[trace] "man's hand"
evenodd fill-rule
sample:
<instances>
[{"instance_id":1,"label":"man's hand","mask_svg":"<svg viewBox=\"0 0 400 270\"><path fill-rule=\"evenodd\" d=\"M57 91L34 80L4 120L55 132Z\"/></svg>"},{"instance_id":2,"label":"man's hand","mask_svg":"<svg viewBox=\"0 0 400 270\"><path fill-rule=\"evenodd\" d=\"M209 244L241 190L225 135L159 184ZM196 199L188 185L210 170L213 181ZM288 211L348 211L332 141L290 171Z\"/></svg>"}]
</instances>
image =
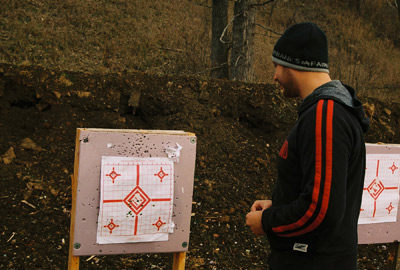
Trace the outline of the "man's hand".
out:
<instances>
[{"instance_id":1,"label":"man's hand","mask_svg":"<svg viewBox=\"0 0 400 270\"><path fill-rule=\"evenodd\" d=\"M259 235L265 234L265 233L262 227L262 223L261 221L263 210L264 210L272 206L272 201L270 200L258 200L253 203L253 204L251 208L251 212L249 212L246 216L246 225L250 227L254 234Z\"/></svg>"},{"instance_id":2,"label":"man's hand","mask_svg":"<svg viewBox=\"0 0 400 270\"><path fill-rule=\"evenodd\" d=\"M264 210L271 207L272 205L272 200L258 200L254 202L251 208L251 211L257 211Z\"/></svg>"},{"instance_id":3,"label":"man's hand","mask_svg":"<svg viewBox=\"0 0 400 270\"><path fill-rule=\"evenodd\" d=\"M261 221L262 211L251 211L253 212L249 212L246 216L246 225L250 227L254 234L259 235L265 234L264 230L263 230Z\"/></svg>"}]
</instances>

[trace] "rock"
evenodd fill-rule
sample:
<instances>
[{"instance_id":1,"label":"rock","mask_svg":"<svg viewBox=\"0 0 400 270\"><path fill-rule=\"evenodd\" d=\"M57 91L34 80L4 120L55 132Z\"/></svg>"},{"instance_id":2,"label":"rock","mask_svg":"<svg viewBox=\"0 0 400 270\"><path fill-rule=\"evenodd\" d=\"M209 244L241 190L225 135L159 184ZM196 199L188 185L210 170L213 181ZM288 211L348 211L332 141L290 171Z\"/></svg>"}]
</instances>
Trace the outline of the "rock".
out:
<instances>
[{"instance_id":1,"label":"rock","mask_svg":"<svg viewBox=\"0 0 400 270\"><path fill-rule=\"evenodd\" d=\"M384 108L383 110L385 114L387 114L389 117L391 114L391 110L387 109L389 108Z\"/></svg>"},{"instance_id":2,"label":"rock","mask_svg":"<svg viewBox=\"0 0 400 270\"><path fill-rule=\"evenodd\" d=\"M83 98L87 98L91 96L91 92L85 91L74 91L72 92L78 96L78 97Z\"/></svg>"},{"instance_id":3,"label":"rock","mask_svg":"<svg viewBox=\"0 0 400 270\"><path fill-rule=\"evenodd\" d=\"M2 160L4 164L8 164L12 163L12 162L16 157L14 152L14 148L12 147L10 147L7 151L2 157Z\"/></svg>"},{"instance_id":4,"label":"rock","mask_svg":"<svg viewBox=\"0 0 400 270\"><path fill-rule=\"evenodd\" d=\"M24 138L26 139L23 139L20 146L24 149L36 151L40 151L44 150L29 138Z\"/></svg>"},{"instance_id":5,"label":"rock","mask_svg":"<svg viewBox=\"0 0 400 270\"><path fill-rule=\"evenodd\" d=\"M29 181L27 184L27 188L30 190L44 190L44 189L41 183L37 181Z\"/></svg>"},{"instance_id":6,"label":"rock","mask_svg":"<svg viewBox=\"0 0 400 270\"><path fill-rule=\"evenodd\" d=\"M62 98L61 97L61 93L57 91L52 91L53 95L58 99Z\"/></svg>"}]
</instances>

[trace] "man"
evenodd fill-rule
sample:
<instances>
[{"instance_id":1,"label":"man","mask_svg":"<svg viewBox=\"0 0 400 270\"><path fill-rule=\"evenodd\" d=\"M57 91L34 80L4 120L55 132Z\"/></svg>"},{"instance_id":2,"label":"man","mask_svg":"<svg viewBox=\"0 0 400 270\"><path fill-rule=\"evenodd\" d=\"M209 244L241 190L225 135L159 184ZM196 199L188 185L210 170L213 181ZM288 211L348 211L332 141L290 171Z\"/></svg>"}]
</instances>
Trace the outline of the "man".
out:
<instances>
[{"instance_id":1,"label":"man","mask_svg":"<svg viewBox=\"0 0 400 270\"><path fill-rule=\"evenodd\" d=\"M272 58L275 68L274 80L282 86L285 97L300 97L302 101L298 113L298 120L280 150L278 161L278 177L273 191L272 200L255 201L246 217L246 223L255 234L267 234L271 249L269 264L272 270L314 269L319 270L337 269L344 270L357 270L357 223L360 209L365 171L365 150L364 133L369 129L369 121L365 116L361 102L356 98L355 91L350 87L344 85L339 81L330 79L328 67L328 52L327 39L323 31L314 23L301 23L288 28L275 45Z\"/></svg>"}]
</instances>

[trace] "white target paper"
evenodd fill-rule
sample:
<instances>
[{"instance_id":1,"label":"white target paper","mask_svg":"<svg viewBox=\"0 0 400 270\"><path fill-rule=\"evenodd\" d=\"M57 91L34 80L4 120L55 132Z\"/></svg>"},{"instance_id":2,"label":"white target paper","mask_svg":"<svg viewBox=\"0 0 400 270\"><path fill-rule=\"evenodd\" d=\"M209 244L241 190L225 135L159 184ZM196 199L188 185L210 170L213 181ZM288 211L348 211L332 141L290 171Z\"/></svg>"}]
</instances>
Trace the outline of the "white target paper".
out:
<instances>
[{"instance_id":1,"label":"white target paper","mask_svg":"<svg viewBox=\"0 0 400 270\"><path fill-rule=\"evenodd\" d=\"M167 158L149 158L119 157L103 156L101 166L100 205L98 221L97 238L97 243L102 244L118 243L139 242L167 241L169 233L173 232L172 215L173 206L174 162Z\"/></svg>"},{"instance_id":2,"label":"white target paper","mask_svg":"<svg viewBox=\"0 0 400 270\"><path fill-rule=\"evenodd\" d=\"M367 154L366 167L366 171L362 201L359 220L358 224L363 224L387 222L396 222L397 213L399 204L399 193L400 175L399 171L400 163L400 154Z\"/></svg>"}]
</instances>

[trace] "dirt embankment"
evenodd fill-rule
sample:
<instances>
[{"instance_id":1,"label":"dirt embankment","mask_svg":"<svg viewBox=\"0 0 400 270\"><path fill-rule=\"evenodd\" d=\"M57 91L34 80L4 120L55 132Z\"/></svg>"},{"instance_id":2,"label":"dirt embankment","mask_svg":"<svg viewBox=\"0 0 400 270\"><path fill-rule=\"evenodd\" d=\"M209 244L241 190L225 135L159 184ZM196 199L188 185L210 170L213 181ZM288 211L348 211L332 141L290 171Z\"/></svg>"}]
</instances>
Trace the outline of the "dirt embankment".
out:
<instances>
[{"instance_id":1,"label":"dirt embankment","mask_svg":"<svg viewBox=\"0 0 400 270\"><path fill-rule=\"evenodd\" d=\"M25 269L28 264L31 269L66 269L68 250L71 195L70 185L73 166L76 127L181 130L195 132L198 138L190 245L186 265L188 269L265 269L268 243L264 238L255 238L244 225L244 218L254 198L269 198L275 175L275 158L285 137L296 119L296 101L283 99L278 89L271 85L251 84L186 77L155 77L140 73L99 75L45 70L37 67L18 67L0 64L0 163L1 179L0 212L2 219L0 269ZM366 109L372 120L372 128L367 137L368 142L400 143L398 103L382 103L378 100L363 98ZM132 269L171 269L172 254L152 254L145 255L105 256L81 259L81 269L125 269L128 265ZM380 269L389 264L393 244L360 246L360 269Z\"/></svg>"}]
</instances>

